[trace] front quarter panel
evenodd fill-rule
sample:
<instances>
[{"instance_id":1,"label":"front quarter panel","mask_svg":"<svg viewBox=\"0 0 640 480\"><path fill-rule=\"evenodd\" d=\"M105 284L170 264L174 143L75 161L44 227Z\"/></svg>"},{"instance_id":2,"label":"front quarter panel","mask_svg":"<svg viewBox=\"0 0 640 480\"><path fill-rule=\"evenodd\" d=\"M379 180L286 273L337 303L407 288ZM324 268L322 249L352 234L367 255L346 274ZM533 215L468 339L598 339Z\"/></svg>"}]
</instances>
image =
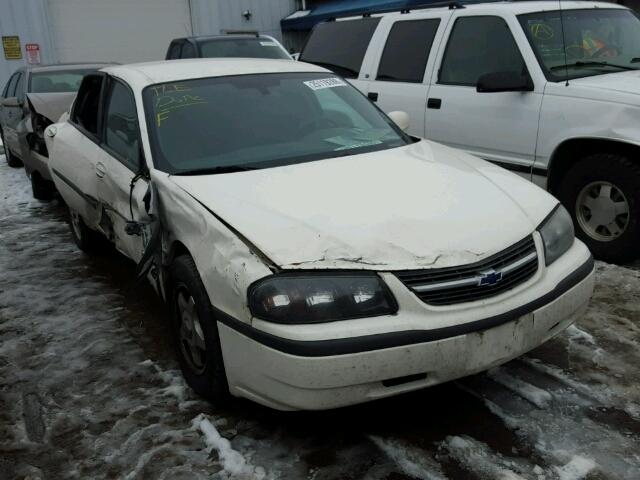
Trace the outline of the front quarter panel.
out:
<instances>
[{"instance_id":1,"label":"front quarter panel","mask_svg":"<svg viewBox=\"0 0 640 480\"><path fill-rule=\"evenodd\" d=\"M263 260L250 247L187 192L173 182L170 176L162 172L152 171L152 179L158 189L160 215L163 231L163 256L165 265L172 260L172 251L177 242L183 244L193 258L213 306L234 318L250 323L251 316L247 304L247 290L251 283L272 273Z\"/></svg>"}]
</instances>

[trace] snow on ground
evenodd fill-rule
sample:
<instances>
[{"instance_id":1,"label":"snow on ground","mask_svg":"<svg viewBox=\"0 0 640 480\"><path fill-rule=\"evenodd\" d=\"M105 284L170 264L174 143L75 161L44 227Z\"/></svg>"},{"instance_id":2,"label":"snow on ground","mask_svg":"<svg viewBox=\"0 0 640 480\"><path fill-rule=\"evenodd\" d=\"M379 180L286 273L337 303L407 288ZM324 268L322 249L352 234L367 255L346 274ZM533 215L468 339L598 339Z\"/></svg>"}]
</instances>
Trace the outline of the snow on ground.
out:
<instances>
[{"instance_id":1,"label":"snow on ground","mask_svg":"<svg viewBox=\"0 0 640 480\"><path fill-rule=\"evenodd\" d=\"M578 324L526 356L484 374L404 396L329 412L278 413L239 399L226 407L214 406L197 398L183 382L169 340L165 309L148 288L132 286L133 266L117 254L92 259L79 252L71 241L61 202L43 203L33 200L23 169L10 169L0 156L0 479L65 479L308 479L312 480L495 479L563 480L638 479L640 466L640 262L626 268L597 263L597 288L591 307Z\"/></svg>"}]
</instances>

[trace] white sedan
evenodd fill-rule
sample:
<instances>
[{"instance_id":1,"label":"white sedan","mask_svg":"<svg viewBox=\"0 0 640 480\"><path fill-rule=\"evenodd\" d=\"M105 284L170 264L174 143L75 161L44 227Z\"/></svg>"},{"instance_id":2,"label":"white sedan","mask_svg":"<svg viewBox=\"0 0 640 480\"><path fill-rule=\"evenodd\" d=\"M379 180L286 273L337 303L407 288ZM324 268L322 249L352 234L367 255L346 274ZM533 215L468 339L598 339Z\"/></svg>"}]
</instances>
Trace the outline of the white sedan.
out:
<instances>
[{"instance_id":1,"label":"white sedan","mask_svg":"<svg viewBox=\"0 0 640 480\"><path fill-rule=\"evenodd\" d=\"M575 239L570 217L554 197L509 172L461 152L404 134L406 115L396 111L386 116L358 91L331 72L310 64L277 60L201 59L109 67L85 78L68 121L46 129L52 177L70 210L72 236L84 252L100 252L108 241L139 265L139 275L148 278L171 309L176 348L184 375L195 392L215 401L232 394L281 410L334 408L407 392L482 371L523 354L561 332L584 313L594 287L594 262L586 246Z\"/></svg>"}]
</instances>

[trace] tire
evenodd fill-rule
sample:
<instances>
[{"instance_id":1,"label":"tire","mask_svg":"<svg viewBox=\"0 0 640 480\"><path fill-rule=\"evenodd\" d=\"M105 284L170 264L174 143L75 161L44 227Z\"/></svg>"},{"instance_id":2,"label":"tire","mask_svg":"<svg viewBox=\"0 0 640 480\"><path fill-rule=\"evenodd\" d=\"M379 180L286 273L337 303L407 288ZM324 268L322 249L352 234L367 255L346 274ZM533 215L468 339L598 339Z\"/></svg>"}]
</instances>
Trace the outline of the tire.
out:
<instances>
[{"instance_id":1,"label":"tire","mask_svg":"<svg viewBox=\"0 0 640 480\"><path fill-rule=\"evenodd\" d=\"M226 403L230 397L216 320L216 316L205 288L192 258L186 254L175 259L169 269L171 279L170 298L172 330L175 348L184 377L191 388L199 395L217 404Z\"/></svg>"},{"instance_id":2,"label":"tire","mask_svg":"<svg viewBox=\"0 0 640 480\"><path fill-rule=\"evenodd\" d=\"M5 141L4 134L0 133L5 150L5 157L8 165L13 168L19 168L23 166L22 161L11 152L7 145Z\"/></svg>"},{"instance_id":3,"label":"tire","mask_svg":"<svg viewBox=\"0 0 640 480\"><path fill-rule=\"evenodd\" d=\"M54 197L55 190L53 183L44 179L40 174L36 172L32 172L30 176L33 197L36 199L45 201L50 200Z\"/></svg>"},{"instance_id":4,"label":"tire","mask_svg":"<svg viewBox=\"0 0 640 480\"><path fill-rule=\"evenodd\" d=\"M587 244L595 258L612 263L623 264L640 257L640 166L630 161L627 157L617 154L594 154L584 158L571 167L562 180L558 195L559 199L572 215L577 237Z\"/></svg>"},{"instance_id":5,"label":"tire","mask_svg":"<svg viewBox=\"0 0 640 480\"><path fill-rule=\"evenodd\" d=\"M89 228L85 223L81 216L71 208L69 208L69 224L72 236L74 241L80 250L89 255L94 256L103 254L108 250L109 246L108 240L101 234Z\"/></svg>"}]
</instances>

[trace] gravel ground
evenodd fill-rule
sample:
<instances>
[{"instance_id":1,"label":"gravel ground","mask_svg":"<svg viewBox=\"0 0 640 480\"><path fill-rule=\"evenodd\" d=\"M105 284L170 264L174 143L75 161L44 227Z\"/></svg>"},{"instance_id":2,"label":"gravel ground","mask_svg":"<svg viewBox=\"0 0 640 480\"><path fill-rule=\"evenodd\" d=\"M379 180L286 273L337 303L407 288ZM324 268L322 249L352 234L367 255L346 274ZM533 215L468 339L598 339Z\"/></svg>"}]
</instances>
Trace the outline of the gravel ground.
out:
<instances>
[{"instance_id":1,"label":"gravel ground","mask_svg":"<svg viewBox=\"0 0 640 480\"><path fill-rule=\"evenodd\" d=\"M134 266L117 254L95 260L81 254L71 242L63 208L58 202L42 203L32 199L24 170L11 170L0 156L0 479L101 479L105 478L150 479L389 479L640 479L640 263L626 268L598 263L597 288L591 307L577 325L531 353L490 372L415 393L373 403L322 413L278 413L241 400L219 409L195 397L183 381L167 339L166 311L148 287L131 285Z\"/></svg>"}]
</instances>

